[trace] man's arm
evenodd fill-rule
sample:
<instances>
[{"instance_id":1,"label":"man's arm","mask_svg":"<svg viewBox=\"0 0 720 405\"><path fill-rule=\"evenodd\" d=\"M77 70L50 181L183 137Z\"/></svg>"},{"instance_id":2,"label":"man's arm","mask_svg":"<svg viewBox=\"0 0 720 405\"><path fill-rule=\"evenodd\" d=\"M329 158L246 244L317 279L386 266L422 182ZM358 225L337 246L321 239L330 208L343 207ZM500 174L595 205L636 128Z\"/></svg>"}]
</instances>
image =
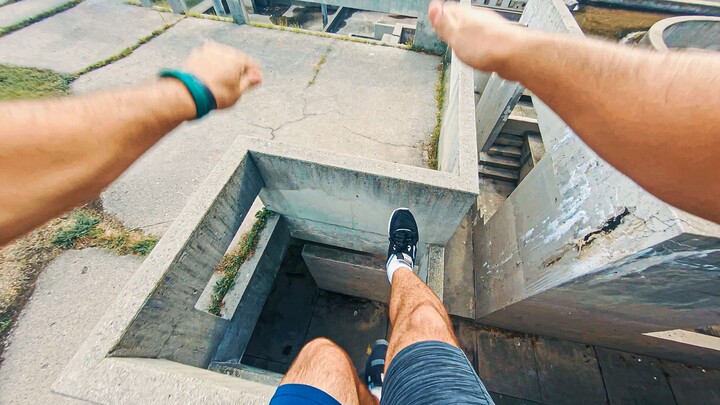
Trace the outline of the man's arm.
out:
<instances>
[{"instance_id":1,"label":"man's arm","mask_svg":"<svg viewBox=\"0 0 720 405\"><path fill-rule=\"evenodd\" d=\"M0 103L0 191L0 246L25 233L63 212L94 198L147 150L169 132L183 122L194 118L196 111L191 95L179 80L164 77L132 88L124 88L69 98ZM183 68L206 84L216 98L218 109L232 106L248 88L260 84L262 77L259 67L248 57L232 48L210 42L191 54Z\"/></svg>"},{"instance_id":2,"label":"man's arm","mask_svg":"<svg viewBox=\"0 0 720 405\"><path fill-rule=\"evenodd\" d=\"M485 10L465 9L450 3L431 3L430 18L439 34L467 64L481 70L498 72L503 78L521 82L551 108L600 156L651 193L672 205L716 222L720 222L720 160L715 156L720 150L720 74L720 55L707 53L660 53L566 35L542 33L510 24L496 14Z\"/></svg>"}]
</instances>

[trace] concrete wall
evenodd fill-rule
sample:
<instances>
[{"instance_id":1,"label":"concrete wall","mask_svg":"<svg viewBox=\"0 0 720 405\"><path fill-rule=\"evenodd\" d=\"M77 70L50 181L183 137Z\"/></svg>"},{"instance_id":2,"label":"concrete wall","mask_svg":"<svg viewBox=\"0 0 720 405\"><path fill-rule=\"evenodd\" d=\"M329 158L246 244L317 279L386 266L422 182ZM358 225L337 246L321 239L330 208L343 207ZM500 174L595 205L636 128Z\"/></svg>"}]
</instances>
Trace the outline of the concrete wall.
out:
<instances>
[{"instance_id":1,"label":"concrete wall","mask_svg":"<svg viewBox=\"0 0 720 405\"><path fill-rule=\"evenodd\" d=\"M446 101L438 148L438 168L443 171L460 174L461 170L467 175L477 171L477 165L473 163L472 167L462 167L464 159L468 163L473 162L476 157L476 144L474 140L476 131L474 107L474 78L473 69L463 64L453 52L449 68Z\"/></svg>"},{"instance_id":2,"label":"concrete wall","mask_svg":"<svg viewBox=\"0 0 720 405\"><path fill-rule=\"evenodd\" d=\"M666 51L669 49L680 49L687 48L702 49L720 51L720 17L695 17L683 16L664 19L654 24L641 40L641 44L652 46L657 50L662 51Z\"/></svg>"},{"instance_id":3,"label":"concrete wall","mask_svg":"<svg viewBox=\"0 0 720 405\"><path fill-rule=\"evenodd\" d=\"M579 292L591 282L581 277L603 271L613 272L616 265L629 266L636 273L652 270L655 265L665 266L664 282L684 275L687 266L695 266L708 283L716 278L713 268L704 268L704 258L720 249L717 237L720 233L720 227L676 210L653 197L594 154L559 117L535 97L538 120L547 153L487 222L477 221L474 241L476 285L476 316L489 323L517 330L530 331L576 340L587 338L583 330L592 328L592 323L613 315L616 328L624 330L613 338L598 328L592 343L623 349L639 347L646 341L634 326L636 314L649 310L656 325L685 327L687 323L680 324L676 304L667 294L653 294L642 283L625 287L628 299L646 300L646 305L617 312L624 302L610 298L611 308L600 300L609 290L589 289L581 299ZM530 0L521 19L532 28L581 35L579 28L561 1ZM646 249L656 249L686 239L694 240L683 254L682 266L671 253L645 256ZM709 316L712 300L699 300L696 307L688 310L708 324L717 323L718 318ZM561 290L564 298L584 302L584 317L573 317L562 323L573 309L556 299ZM663 356L684 352L679 349L659 351L670 344L658 344L649 354ZM670 284L677 295L686 293L685 283ZM532 325L545 327L542 331L531 329ZM595 295L596 301L589 300L586 295Z\"/></svg>"},{"instance_id":4,"label":"concrete wall","mask_svg":"<svg viewBox=\"0 0 720 405\"><path fill-rule=\"evenodd\" d=\"M376 256L362 255L357 253L310 244L306 244L302 252L303 258L318 287L318 288L351 296L369 299L378 302L389 303L390 297L390 286L385 268L385 260Z\"/></svg>"},{"instance_id":5,"label":"concrete wall","mask_svg":"<svg viewBox=\"0 0 720 405\"><path fill-rule=\"evenodd\" d=\"M162 279L132 321L121 338L110 351L111 356L164 358L199 367L206 367L228 325L229 321L195 309L195 304L217 265L225 254L226 250L263 185L259 172L248 156L241 162L214 199L207 204L204 211L180 217L179 222L188 221L189 225L179 232L179 225L171 228L156 249L154 257L162 256L164 270ZM181 248L175 251L163 248L171 244L182 243ZM197 221L192 229L191 221Z\"/></svg>"},{"instance_id":6,"label":"concrete wall","mask_svg":"<svg viewBox=\"0 0 720 405\"><path fill-rule=\"evenodd\" d=\"M430 170L347 157L334 157L316 152L317 158L309 161L307 152L285 145L282 154L268 152L252 151L252 158L260 171L266 186L259 195L266 207L283 215L293 237L339 247L375 254L385 254L387 250L387 221L392 211L399 207L408 207L414 212L419 226L421 242L443 246L447 243L470 206L476 197L474 177L468 179L470 189L453 187L452 177L460 179L459 175Z\"/></svg>"}]
</instances>

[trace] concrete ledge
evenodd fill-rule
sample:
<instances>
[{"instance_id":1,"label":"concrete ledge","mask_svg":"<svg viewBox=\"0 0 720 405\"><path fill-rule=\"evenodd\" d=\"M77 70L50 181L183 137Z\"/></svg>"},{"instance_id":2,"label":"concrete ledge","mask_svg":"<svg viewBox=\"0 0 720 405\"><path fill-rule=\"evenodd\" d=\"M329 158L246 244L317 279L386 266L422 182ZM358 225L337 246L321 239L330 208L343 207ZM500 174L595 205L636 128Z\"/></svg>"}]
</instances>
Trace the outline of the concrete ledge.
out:
<instances>
[{"instance_id":1,"label":"concrete ledge","mask_svg":"<svg viewBox=\"0 0 720 405\"><path fill-rule=\"evenodd\" d=\"M377 257L314 245L307 244L303 249L302 256L319 288L347 295L384 303L389 303L390 297L390 288L383 260Z\"/></svg>"},{"instance_id":2,"label":"concrete ledge","mask_svg":"<svg viewBox=\"0 0 720 405\"><path fill-rule=\"evenodd\" d=\"M230 317L231 320L217 349L213 358L214 362L235 361L240 361L250 339L255 325L259 318L266 300L272 288L276 276L290 241L290 235L283 223L282 218L276 215L269 220L256 249L255 255L247 262L243 266L237 276L235 286L225 297L225 318Z\"/></svg>"},{"instance_id":3,"label":"concrete ledge","mask_svg":"<svg viewBox=\"0 0 720 405\"><path fill-rule=\"evenodd\" d=\"M697 49L704 49L720 51L720 17L698 16L681 16L664 19L654 24L641 40L641 45L648 45L659 51L664 51L688 48ZM718 5L718 11L720 14L720 5Z\"/></svg>"}]
</instances>

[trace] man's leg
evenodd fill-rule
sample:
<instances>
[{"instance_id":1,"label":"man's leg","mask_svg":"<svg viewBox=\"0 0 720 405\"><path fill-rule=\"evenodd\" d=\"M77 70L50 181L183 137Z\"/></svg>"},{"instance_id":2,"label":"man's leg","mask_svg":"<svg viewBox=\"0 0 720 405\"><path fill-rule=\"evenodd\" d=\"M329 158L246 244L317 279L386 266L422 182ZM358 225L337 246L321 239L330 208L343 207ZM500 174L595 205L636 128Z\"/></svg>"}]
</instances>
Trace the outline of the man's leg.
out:
<instances>
[{"instance_id":1,"label":"man's leg","mask_svg":"<svg viewBox=\"0 0 720 405\"><path fill-rule=\"evenodd\" d=\"M438 298L427 285L423 282L408 267L401 267L395 271L393 275L389 314L392 327L392 334L390 338L386 360L386 370L397 353L414 343L425 341L441 341L459 348L450 319L443 305Z\"/></svg>"},{"instance_id":2,"label":"man's leg","mask_svg":"<svg viewBox=\"0 0 720 405\"><path fill-rule=\"evenodd\" d=\"M344 405L368 404L377 405L378 401L370 393L365 385L360 381L355 368L351 360L344 350L331 341L325 338L319 338L313 340L305 345L294 361L290 369L281 382L280 386L291 384L299 384L314 387L333 397L337 401ZM282 403L300 403L300 398L293 398Z\"/></svg>"},{"instance_id":3,"label":"man's leg","mask_svg":"<svg viewBox=\"0 0 720 405\"><path fill-rule=\"evenodd\" d=\"M493 402L468 359L459 347L453 332L451 321L442 303L429 287L416 276L412 270L416 257L419 232L415 218L409 210L401 208L394 211L389 222L388 231L390 241L386 268L392 287L390 306L390 318L392 330L385 362L385 377L382 382L382 402L395 405L411 404L416 405L454 403L488 405Z\"/></svg>"}]
</instances>

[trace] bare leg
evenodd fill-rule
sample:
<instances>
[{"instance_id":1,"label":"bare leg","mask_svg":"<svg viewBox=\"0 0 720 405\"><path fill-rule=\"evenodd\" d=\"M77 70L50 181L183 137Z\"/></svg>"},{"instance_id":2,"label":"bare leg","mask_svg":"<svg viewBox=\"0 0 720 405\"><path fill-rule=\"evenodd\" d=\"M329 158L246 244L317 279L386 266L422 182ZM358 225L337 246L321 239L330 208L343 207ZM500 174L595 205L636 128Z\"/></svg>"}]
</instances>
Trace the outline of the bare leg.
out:
<instances>
[{"instance_id":1,"label":"bare leg","mask_svg":"<svg viewBox=\"0 0 720 405\"><path fill-rule=\"evenodd\" d=\"M330 395L344 405L377 405L378 401L369 391L366 385L360 381L354 366L351 360L344 350L328 339L324 338L317 338L306 344L296 358L288 372L283 379L280 385L291 384L302 384L311 386L319 389Z\"/></svg>"},{"instance_id":2,"label":"bare leg","mask_svg":"<svg viewBox=\"0 0 720 405\"><path fill-rule=\"evenodd\" d=\"M392 325L392 332L389 342L385 368L386 371L395 356L404 348L414 343L424 341L442 341L459 348L459 346L453 332L452 324L444 306L428 286L424 283L407 267L397 269L393 275L390 305L390 321Z\"/></svg>"}]
</instances>

